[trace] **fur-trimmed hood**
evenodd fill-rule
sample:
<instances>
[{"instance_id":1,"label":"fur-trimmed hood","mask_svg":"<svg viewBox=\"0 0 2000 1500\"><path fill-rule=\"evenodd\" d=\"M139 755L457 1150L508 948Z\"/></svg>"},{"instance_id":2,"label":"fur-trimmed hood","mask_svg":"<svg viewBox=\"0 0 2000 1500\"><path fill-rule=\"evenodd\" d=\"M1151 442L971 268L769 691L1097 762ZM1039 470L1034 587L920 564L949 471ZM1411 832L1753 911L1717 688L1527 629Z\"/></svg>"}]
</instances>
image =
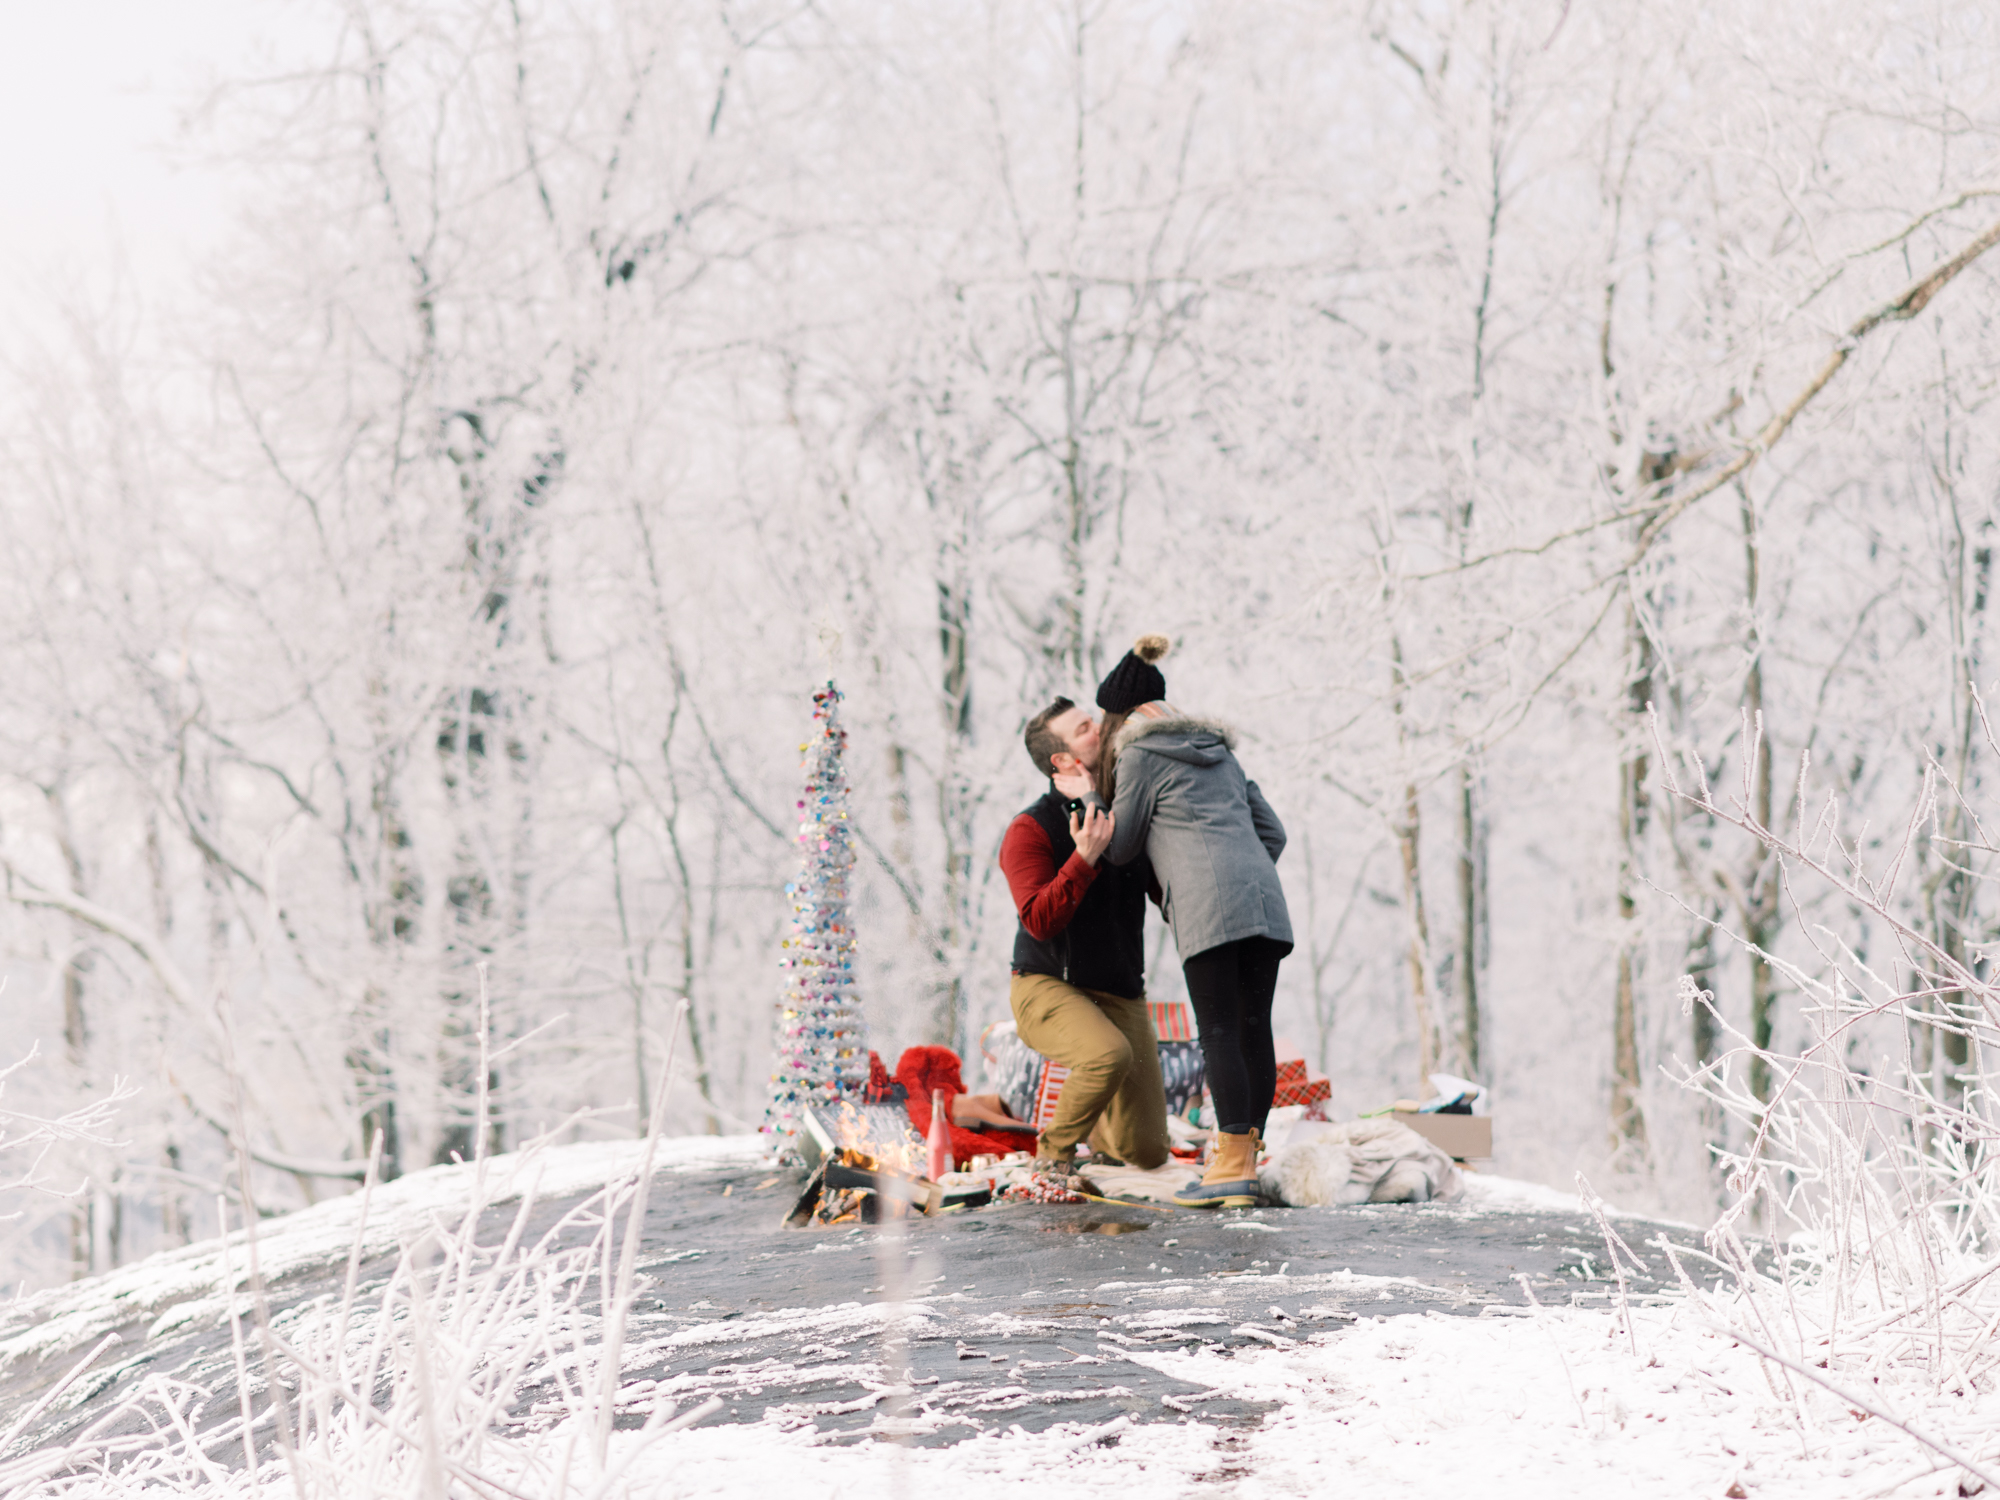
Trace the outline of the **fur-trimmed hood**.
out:
<instances>
[{"instance_id":1,"label":"fur-trimmed hood","mask_svg":"<svg viewBox=\"0 0 2000 1500\"><path fill-rule=\"evenodd\" d=\"M1217 763L1236 748L1236 732L1223 721L1173 711L1164 717L1133 716L1119 730L1114 740L1114 752L1119 755L1143 740L1147 750L1178 760L1200 765Z\"/></svg>"}]
</instances>

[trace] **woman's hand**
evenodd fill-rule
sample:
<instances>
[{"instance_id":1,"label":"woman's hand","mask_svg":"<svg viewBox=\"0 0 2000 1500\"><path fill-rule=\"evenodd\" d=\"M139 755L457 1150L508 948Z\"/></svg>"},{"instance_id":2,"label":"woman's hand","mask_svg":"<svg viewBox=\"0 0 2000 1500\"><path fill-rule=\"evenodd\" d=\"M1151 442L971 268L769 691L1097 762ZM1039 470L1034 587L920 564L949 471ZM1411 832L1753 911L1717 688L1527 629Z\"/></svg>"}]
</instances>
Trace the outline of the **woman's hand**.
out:
<instances>
[{"instance_id":1,"label":"woman's hand","mask_svg":"<svg viewBox=\"0 0 2000 1500\"><path fill-rule=\"evenodd\" d=\"M1052 776L1053 785L1058 793L1066 799L1080 799L1095 792L1094 778L1087 769L1080 769L1072 774L1057 773Z\"/></svg>"},{"instance_id":2,"label":"woman's hand","mask_svg":"<svg viewBox=\"0 0 2000 1500\"><path fill-rule=\"evenodd\" d=\"M1070 832L1078 854L1087 865L1094 866L1100 856L1110 843L1115 829L1115 821L1112 815L1101 808L1092 806L1083 814L1071 813L1070 818Z\"/></svg>"}]
</instances>

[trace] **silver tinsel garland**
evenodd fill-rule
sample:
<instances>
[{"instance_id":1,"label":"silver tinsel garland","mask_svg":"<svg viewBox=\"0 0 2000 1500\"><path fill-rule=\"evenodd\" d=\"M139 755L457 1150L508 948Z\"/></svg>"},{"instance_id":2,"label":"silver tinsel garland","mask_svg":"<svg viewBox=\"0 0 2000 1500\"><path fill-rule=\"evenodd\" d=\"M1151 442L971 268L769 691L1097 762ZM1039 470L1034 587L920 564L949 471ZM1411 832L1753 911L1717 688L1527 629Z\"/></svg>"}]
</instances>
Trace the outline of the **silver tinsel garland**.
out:
<instances>
[{"instance_id":1,"label":"silver tinsel garland","mask_svg":"<svg viewBox=\"0 0 2000 1500\"><path fill-rule=\"evenodd\" d=\"M792 1156L807 1104L857 1100L869 1077L867 1029L855 988L855 939L850 910L849 885L854 856L845 768L846 732L838 718L842 694L831 682L814 694L814 735L802 745L805 790L797 804L801 872L786 889L794 911L789 933L780 946L784 979L778 1004L776 1055L768 1108L761 1129L775 1155Z\"/></svg>"}]
</instances>

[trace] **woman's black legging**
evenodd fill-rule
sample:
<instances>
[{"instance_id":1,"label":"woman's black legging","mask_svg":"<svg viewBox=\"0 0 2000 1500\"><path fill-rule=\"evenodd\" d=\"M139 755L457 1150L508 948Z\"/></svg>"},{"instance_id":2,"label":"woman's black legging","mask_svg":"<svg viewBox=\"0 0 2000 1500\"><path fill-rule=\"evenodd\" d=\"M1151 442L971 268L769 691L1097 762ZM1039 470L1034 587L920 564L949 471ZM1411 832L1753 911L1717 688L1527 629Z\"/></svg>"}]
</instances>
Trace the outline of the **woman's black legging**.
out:
<instances>
[{"instance_id":1,"label":"woman's black legging","mask_svg":"<svg viewBox=\"0 0 2000 1500\"><path fill-rule=\"evenodd\" d=\"M1232 1133L1264 1129L1275 1091L1277 1073L1271 1019L1279 962L1292 950L1290 944L1259 935L1226 943L1185 959L1183 966L1206 1066L1207 1081L1221 1130Z\"/></svg>"}]
</instances>

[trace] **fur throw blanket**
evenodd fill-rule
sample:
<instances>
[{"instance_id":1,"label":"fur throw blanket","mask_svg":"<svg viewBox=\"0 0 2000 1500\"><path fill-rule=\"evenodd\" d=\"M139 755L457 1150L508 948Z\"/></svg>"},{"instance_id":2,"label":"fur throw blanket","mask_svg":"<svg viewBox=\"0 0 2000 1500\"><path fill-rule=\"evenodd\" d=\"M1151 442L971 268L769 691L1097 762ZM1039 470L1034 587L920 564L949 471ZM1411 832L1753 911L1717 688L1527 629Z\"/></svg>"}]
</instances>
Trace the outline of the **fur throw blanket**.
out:
<instances>
[{"instance_id":1,"label":"fur throw blanket","mask_svg":"<svg viewBox=\"0 0 2000 1500\"><path fill-rule=\"evenodd\" d=\"M1449 1201L1461 1195L1464 1181L1455 1162L1440 1149L1402 1123L1378 1118L1328 1125L1316 1123L1313 1134L1288 1140L1259 1175L1260 1188L1266 1195L1293 1207L1400 1202Z\"/></svg>"}]
</instances>

